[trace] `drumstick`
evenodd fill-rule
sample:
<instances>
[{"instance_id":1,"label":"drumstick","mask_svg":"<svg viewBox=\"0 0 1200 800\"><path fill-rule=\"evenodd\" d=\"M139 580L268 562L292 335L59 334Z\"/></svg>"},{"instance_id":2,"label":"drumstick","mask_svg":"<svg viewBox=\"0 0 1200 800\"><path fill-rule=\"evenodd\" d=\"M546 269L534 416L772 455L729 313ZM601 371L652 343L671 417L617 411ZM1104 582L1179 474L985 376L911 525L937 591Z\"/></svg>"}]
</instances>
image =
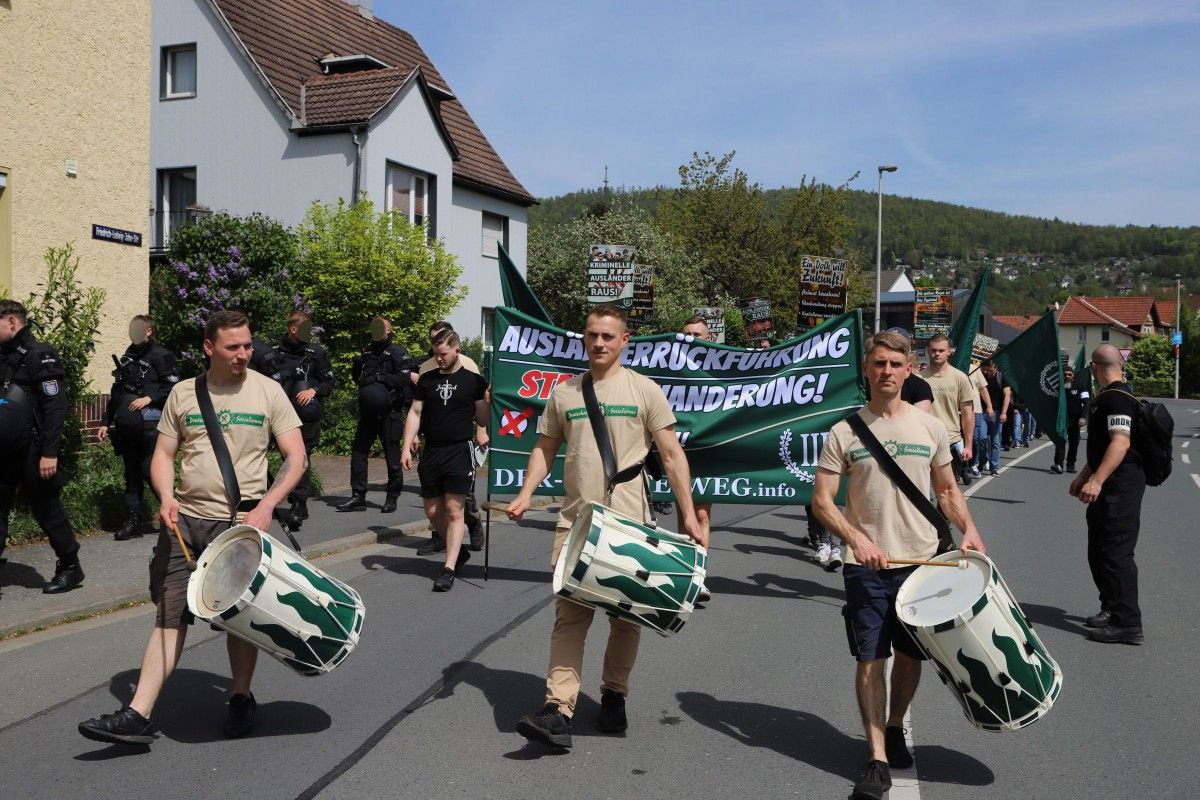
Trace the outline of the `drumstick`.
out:
<instances>
[{"instance_id":1,"label":"drumstick","mask_svg":"<svg viewBox=\"0 0 1200 800\"><path fill-rule=\"evenodd\" d=\"M888 559L889 564L928 566L953 567L964 570L968 569L969 565L966 559L960 559L957 561L937 561L923 560L901 559Z\"/></svg>"},{"instance_id":2,"label":"drumstick","mask_svg":"<svg viewBox=\"0 0 1200 800\"><path fill-rule=\"evenodd\" d=\"M509 507L508 504L492 502L488 501L480 504L481 508L488 511L496 511L502 513L507 513Z\"/></svg>"},{"instance_id":3,"label":"drumstick","mask_svg":"<svg viewBox=\"0 0 1200 800\"><path fill-rule=\"evenodd\" d=\"M174 533L185 557L187 567L189 571L195 571L197 567L196 563L193 561L179 529L177 525L173 523L170 526Z\"/></svg>"}]
</instances>

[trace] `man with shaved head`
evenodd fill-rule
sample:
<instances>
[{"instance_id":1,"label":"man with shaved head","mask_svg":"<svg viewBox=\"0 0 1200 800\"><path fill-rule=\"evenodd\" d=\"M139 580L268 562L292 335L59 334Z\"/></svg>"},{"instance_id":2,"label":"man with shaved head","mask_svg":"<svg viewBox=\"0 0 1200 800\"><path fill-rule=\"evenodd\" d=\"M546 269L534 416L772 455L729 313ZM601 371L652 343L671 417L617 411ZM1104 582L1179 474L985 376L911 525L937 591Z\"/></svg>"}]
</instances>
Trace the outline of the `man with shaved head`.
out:
<instances>
[{"instance_id":1,"label":"man with shaved head","mask_svg":"<svg viewBox=\"0 0 1200 800\"><path fill-rule=\"evenodd\" d=\"M1140 525L1140 512L1146 481L1140 459L1132 443L1133 427L1138 411L1138 402L1128 385L1122 381L1122 358L1116 347L1104 343L1093 352L1091 367L1099 391L1094 400L1088 419L1087 464L1071 484L1069 494L1087 504L1088 562L1099 593L1100 611L1086 620L1087 638L1102 643L1141 644L1144 639L1138 597L1138 573L1134 556Z\"/></svg>"}]
</instances>

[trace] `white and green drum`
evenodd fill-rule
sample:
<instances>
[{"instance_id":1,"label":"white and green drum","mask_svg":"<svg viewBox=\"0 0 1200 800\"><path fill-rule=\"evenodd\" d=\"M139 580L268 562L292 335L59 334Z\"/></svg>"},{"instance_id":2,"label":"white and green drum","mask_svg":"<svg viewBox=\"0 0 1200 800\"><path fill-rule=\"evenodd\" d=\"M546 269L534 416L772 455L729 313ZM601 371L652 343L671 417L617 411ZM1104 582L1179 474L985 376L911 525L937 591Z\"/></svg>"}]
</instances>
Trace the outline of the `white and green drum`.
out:
<instances>
[{"instance_id":1,"label":"white and green drum","mask_svg":"<svg viewBox=\"0 0 1200 800\"><path fill-rule=\"evenodd\" d=\"M977 727L988 730L1016 730L1037 721L1049 711L1061 691L1063 676L1059 666L1050 656L992 561L983 554L969 551L964 569L928 566L918 567L901 587L896 600L897 615L924 653L932 660L941 680L953 691L968 719ZM963 558L957 550L932 559L952 563Z\"/></svg>"},{"instance_id":2,"label":"white and green drum","mask_svg":"<svg viewBox=\"0 0 1200 800\"><path fill-rule=\"evenodd\" d=\"M358 643L365 616L365 607L357 591L328 575L260 529L247 525L236 525L218 536L200 555L188 585L188 607L194 615L264 650L302 675L311 676L330 672L344 660Z\"/></svg>"},{"instance_id":3,"label":"white and green drum","mask_svg":"<svg viewBox=\"0 0 1200 800\"><path fill-rule=\"evenodd\" d=\"M706 550L689 538L623 517L604 505L592 502L582 510L568 534L555 567L552 589L561 597L654 630L665 637L678 632L688 621L706 574Z\"/></svg>"}]
</instances>

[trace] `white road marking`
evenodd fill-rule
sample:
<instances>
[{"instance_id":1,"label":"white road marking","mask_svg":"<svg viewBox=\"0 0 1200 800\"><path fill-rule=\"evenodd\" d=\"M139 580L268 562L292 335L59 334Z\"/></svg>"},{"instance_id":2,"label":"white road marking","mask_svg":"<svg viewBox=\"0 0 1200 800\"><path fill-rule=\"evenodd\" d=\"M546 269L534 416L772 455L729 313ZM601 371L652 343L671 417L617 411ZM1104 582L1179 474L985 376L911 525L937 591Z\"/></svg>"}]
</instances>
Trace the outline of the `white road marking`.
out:
<instances>
[{"instance_id":1,"label":"white road marking","mask_svg":"<svg viewBox=\"0 0 1200 800\"><path fill-rule=\"evenodd\" d=\"M1192 473L1191 476L1193 480L1197 485L1199 488L1200 486L1200 475L1196 474L1197 473Z\"/></svg>"},{"instance_id":2,"label":"white road marking","mask_svg":"<svg viewBox=\"0 0 1200 800\"><path fill-rule=\"evenodd\" d=\"M1188 454L1184 452L1181 456L1181 460L1186 464L1190 463L1190 458Z\"/></svg>"},{"instance_id":3,"label":"white road marking","mask_svg":"<svg viewBox=\"0 0 1200 800\"><path fill-rule=\"evenodd\" d=\"M1185 440L1182 444L1181 447L1186 448L1189 446L1190 442Z\"/></svg>"},{"instance_id":4,"label":"white road marking","mask_svg":"<svg viewBox=\"0 0 1200 800\"><path fill-rule=\"evenodd\" d=\"M1007 469L1011 468L1044 449L1053 445L1053 442L1048 441L1035 448L1031 449L1026 453L1011 461L1002 463L1002 468ZM993 476L988 475L980 479L977 479L971 486L962 492L965 497L969 497L993 479Z\"/></svg>"},{"instance_id":5,"label":"white road marking","mask_svg":"<svg viewBox=\"0 0 1200 800\"><path fill-rule=\"evenodd\" d=\"M889 800L920 800L919 779L915 757L913 766L907 769L891 768L890 773L892 781L892 787L888 795ZM914 746L911 721L911 703L903 719L903 724L905 731L905 739L910 753L914 753ZM888 684L890 688L891 672L894 660L889 658L886 668Z\"/></svg>"}]
</instances>

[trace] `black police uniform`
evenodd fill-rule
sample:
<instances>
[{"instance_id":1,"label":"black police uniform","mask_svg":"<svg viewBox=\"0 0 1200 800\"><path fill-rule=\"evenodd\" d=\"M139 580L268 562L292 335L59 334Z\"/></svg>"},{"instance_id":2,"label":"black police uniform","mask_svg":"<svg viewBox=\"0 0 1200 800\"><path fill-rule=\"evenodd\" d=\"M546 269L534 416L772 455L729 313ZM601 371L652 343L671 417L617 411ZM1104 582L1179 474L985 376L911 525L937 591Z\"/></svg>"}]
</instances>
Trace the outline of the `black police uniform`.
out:
<instances>
[{"instance_id":1,"label":"black police uniform","mask_svg":"<svg viewBox=\"0 0 1200 800\"><path fill-rule=\"evenodd\" d=\"M104 418L115 451L122 456L125 482L123 498L128 514L127 522L115 535L115 539L122 540L141 535L143 483L150 486L150 466L157 439L157 426L168 395L180 379L176 358L169 350L149 340L140 345L131 344L120 358L116 359L117 367L113 372L114 380ZM139 411L130 411L128 405L139 397L150 397L150 403Z\"/></svg>"},{"instance_id":2,"label":"black police uniform","mask_svg":"<svg viewBox=\"0 0 1200 800\"><path fill-rule=\"evenodd\" d=\"M281 342L268 348L256 347L251 362L251 367L277 381L291 401L302 424L301 430L307 457L310 462L312 450L319 444L321 419L323 415L323 402L334 389L336 381L326 352L322 346L314 342L291 341L286 334ZM289 525L298 530L300 520L307 518L306 502L312 495L310 465L287 498L297 512ZM315 389L316 395L307 405L301 405L296 402L296 394L309 389Z\"/></svg>"},{"instance_id":3,"label":"black police uniform","mask_svg":"<svg viewBox=\"0 0 1200 800\"><path fill-rule=\"evenodd\" d=\"M61 468L49 481L40 477L40 457L58 457L63 427L68 411L64 368L56 350L35 339L27 326L12 339L0 347L0 395L9 411L0 417L12 423L25 419L33 426L24 436L18 432L0 433L11 444L0 458L0 554L7 543L8 522L17 486L21 485L34 517L47 536L58 559L55 576L42 590L48 594L74 589L84 578L78 559L79 546L59 497L63 481Z\"/></svg>"},{"instance_id":4,"label":"black police uniform","mask_svg":"<svg viewBox=\"0 0 1200 800\"><path fill-rule=\"evenodd\" d=\"M403 490L403 476L400 450L403 437L406 408L411 399L412 387L410 373L416 366L403 346L392 343L390 336L379 342L372 342L365 352L355 358L352 367L352 375L358 386L359 417L352 446L351 467L351 482L352 498L341 506L339 510L356 510L361 507L367 488L368 454L376 439L381 441L387 465L388 476L384 511L394 510L396 499Z\"/></svg>"},{"instance_id":5,"label":"black police uniform","mask_svg":"<svg viewBox=\"0 0 1200 800\"><path fill-rule=\"evenodd\" d=\"M1086 517L1088 528L1088 563L1100 596L1101 611L1111 614L1111 625L1118 628L1142 628L1141 614L1138 602L1138 571L1133 555L1140 529L1140 511L1146 483L1140 459L1132 443L1123 460L1104 482L1098 498L1087 506ZM1133 424L1139 408L1128 385L1115 381L1095 396L1088 419L1087 463L1093 472L1099 467L1115 430L1123 429L1134 435Z\"/></svg>"},{"instance_id":6,"label":"black police uniform","mask_svg":"<svg viewBox=\"0 0 1200 800\"><path fill-rule=\"evenodd\" d=\"M1079 422L1087 415L1088 391L1075 385L1066 386L1067 436L1067 443L1055 443L1054 463L1061 467L1064 463L1064 456L1067 470L1073 472L1076 466L1080 434Z\"/></svg>"}]
</instances>

